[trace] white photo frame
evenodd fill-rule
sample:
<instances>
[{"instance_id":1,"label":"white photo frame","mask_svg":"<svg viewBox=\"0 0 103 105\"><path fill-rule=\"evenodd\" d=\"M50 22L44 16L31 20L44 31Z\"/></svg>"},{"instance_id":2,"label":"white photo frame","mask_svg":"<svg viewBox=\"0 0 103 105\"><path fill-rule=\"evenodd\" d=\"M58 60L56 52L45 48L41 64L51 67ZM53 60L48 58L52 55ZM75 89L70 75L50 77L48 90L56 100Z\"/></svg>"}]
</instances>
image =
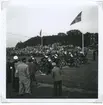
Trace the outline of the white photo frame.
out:
<instances>
[{"instance_id":1,"label":"white photo frame","mask_svg":"<svg viewBox=\"0 0 103 105\"><path fill-rule=\"evenodd\" d=\"M91 102L96 103L100 102L99 103L103 102L103 93L102 88L103 90L103 85L102 80L103 78L102 73L103 75L102 67L103 69L102 65L103 59L102 60L103 56L102 57L103 51L102 47L103 39L103 34L102 36L103 32L102 28L103 18L103 1L99 2L101 1L89 1L95 3L98 5L98 25L99 41L99 54L98 59L99 57L98 65L99 63L98 72L98 98L96 99L66 99L68 98L64 99L14 99L10 98L12 99L7 99L6 96L6 15L7 5L9 5L8 3L12 1L6 1L2 0L1 2L0 9L1 7L0 12L0 37L1 35L0 40L0 50L1 48L0 55L1 55L0 64L2 69L1 70L2 73L0 74L1 84L2 84L1 87L1 101L4 103L20 102L24 102L29 103L33 102L38 103L38 102L41 103L45 103L43 102L50 103L48 102L52 103L57 102L61 103L76 102ZM80 2L80 0L77 1ZM68 2L70 2L69 0Z\"/></svg>"}]
</instances>

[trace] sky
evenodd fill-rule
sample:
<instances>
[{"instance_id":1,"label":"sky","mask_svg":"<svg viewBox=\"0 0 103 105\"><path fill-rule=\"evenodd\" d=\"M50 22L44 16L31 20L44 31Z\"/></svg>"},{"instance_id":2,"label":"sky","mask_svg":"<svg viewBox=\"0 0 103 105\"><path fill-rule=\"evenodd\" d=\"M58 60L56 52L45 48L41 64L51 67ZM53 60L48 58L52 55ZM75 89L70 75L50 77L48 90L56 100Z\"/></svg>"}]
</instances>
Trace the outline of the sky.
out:
<instances>
[{"instance_id":1,"label":"sky","mask_svg":"<svg viewBox=\"0 0 103 105\"><path fill-rule=\"evenodd\" d=\"M73 29L78 29L83 33L90 32L94 32L92 33L98 32L98 8L96 3L94 2L90 2L90 0L84 0L76 2L77 0L36 0L10 0L7 10L6 19L7 19L6 24L7 22L7 47L14 47L17 43L18 42L22 41L22 42L32 37L39 35L41 28L42 30L42 36L51 35L56 35L60 32L64 32L65 33L70 30ZM70 26L71 23L75 18L82 10L82 15L81 17L82 21Z\"/></svg>"}]
</instances>

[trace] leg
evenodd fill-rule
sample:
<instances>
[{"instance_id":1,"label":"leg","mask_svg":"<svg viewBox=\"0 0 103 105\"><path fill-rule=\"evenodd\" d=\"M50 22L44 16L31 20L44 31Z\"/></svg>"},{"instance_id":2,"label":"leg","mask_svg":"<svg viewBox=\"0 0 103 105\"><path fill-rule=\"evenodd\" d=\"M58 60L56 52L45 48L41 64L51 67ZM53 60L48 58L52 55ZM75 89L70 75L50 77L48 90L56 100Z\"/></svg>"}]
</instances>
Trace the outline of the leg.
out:
<instances>
[{"instance_id":1,"label":"leg","mask_svg":"<svg viewBox=\"0 0 103 105\"><path fill-rule=\"evenodd\" d=\"M62 94L62 81L60 81L58 82L59 88L59 96L63 95Z\"/></svg>"},{"instance_id":2,"label":"leg","mask_svg":"<svg viewBox=\"0 0 103 105\"><path fill-rule=\"evenodd\" d=\"M33 83L32 79L33 81L32 75L30 75L30 88L32 93L32 87Z\"/></svg>"},{"instance_id":3,"label":"leg","mask_svg":"<svg viewBox=\"0 0 103 105\"><path fill-rule=\"evenodd\" d=\"M19 78L16 77L15 80L15 89L18 93L19 91Z\"/></svg>"},{"instance_id":4,"label":"leg","mask_svg":"<svg viewBox=\"0 0 103 105\"><path fill-rule=\"evenodd\" d=\"M55 80L54 85L54 96L57 96L57 82Z\"/></svg>"},{"instance_id":5,"label":"leg","mask_svg":"<svg viewBox=\"0 0 103 105\"><path fill-rule=\"evenodd\" d=\"M27 79L23 81L25 89L25 93L31 94L29 93L31 93L30 84L30 79Z\"/></svg>"},{"instance_id":6,"label":"leg","mask_svg":"<svg viewBox=\"0 0 103 105\"><path fill-rule=\"evenodd\" d=\"M24 94L24 86L22 82L23 81L19 81L19 94L22 95Z\"/></svg>"},{"instance_id":7,"label":"leg","mask_svg":"<svg viewBox=\"0 0 103 105\"><path fill-rule=\"evenodd\" d=\"M36 84L38 84L37 80L35 76L35 73L34 76L33 75L34 79L35 83L36 81Z\"/></svg>"}]
</instances>

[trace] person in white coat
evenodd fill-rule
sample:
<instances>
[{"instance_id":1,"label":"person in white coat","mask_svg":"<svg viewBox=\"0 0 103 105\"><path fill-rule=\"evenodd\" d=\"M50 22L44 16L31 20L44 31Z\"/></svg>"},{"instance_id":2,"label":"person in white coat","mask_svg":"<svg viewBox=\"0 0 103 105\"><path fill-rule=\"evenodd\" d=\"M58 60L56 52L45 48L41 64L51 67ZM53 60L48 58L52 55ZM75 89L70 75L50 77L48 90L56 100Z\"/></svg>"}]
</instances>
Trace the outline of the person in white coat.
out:
<instances>
[{"instance_id":1,"label":"person in white coat","mask_svg":"<svg viewBox=\"0 0 103 105\"><path fill-rule=\"evenodd\" d=\"M19 95L30 94L31 94L30 85L30 77L29 68L27 64L26 63L26 58L23 58L21 63L17 66L16 71L16 76L20 77L19 78Z\"/></svg>"}]
</instances>

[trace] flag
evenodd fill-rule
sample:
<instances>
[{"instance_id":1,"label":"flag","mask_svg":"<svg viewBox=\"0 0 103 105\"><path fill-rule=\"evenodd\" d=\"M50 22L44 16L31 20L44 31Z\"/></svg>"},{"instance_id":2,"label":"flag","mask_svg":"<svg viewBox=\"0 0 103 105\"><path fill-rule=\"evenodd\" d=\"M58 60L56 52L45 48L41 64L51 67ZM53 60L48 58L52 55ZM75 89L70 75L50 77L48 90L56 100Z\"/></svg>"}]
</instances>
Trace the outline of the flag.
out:
<instances>
[{"instance_id":1,"label":"flag","mask_svg":"<svg viewBox=\"0 0 103 105\"><path fill-rule=\"evenodd\" d=\"M42 28L40 31L40 38L42 35Z\"/></svg>"},{"instance_id":2,"label":"flag","mask_svg":"<svg viewBox=\"0 0 103 105\"><path fill-rule=\"evenodd\" d=\"M81 11L77 16L72 22L70 25L74 24L81 21L81 17L82 13Z\"/></svg>"}]
</instances>

